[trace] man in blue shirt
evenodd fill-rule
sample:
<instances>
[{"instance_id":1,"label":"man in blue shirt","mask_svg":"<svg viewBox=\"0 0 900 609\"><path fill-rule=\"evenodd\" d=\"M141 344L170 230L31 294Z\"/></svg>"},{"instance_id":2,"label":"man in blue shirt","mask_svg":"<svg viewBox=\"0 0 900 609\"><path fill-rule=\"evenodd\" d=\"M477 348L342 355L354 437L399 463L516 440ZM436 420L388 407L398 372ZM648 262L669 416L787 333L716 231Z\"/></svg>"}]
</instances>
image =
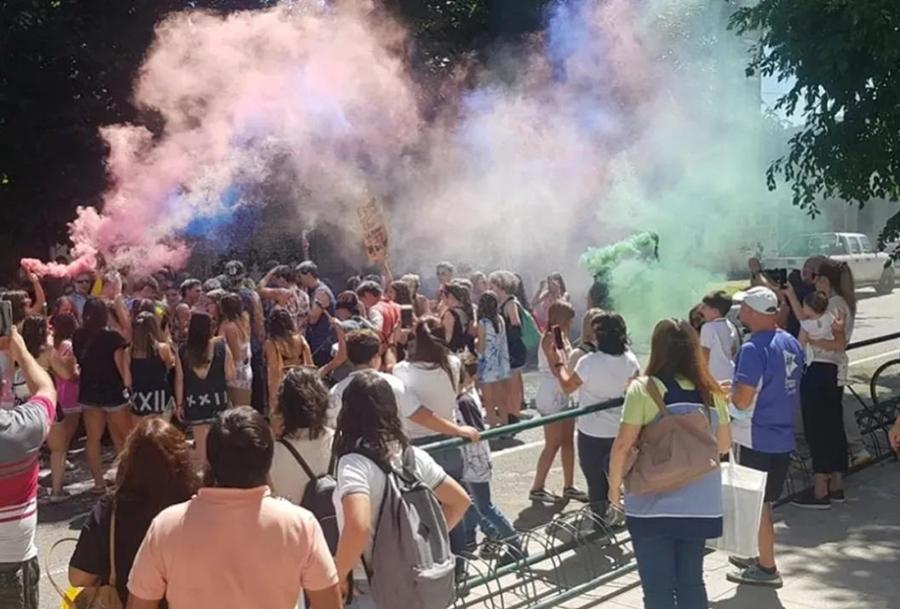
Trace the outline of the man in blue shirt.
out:
<instances>
[{"instance_id":1,"label":"man in blue shirt","mask_svg":"<svg viewBox=\"0 0 900 609\"><path fill-rule=\"evenodd\" d=\"M726 576L732 582L778 587L783 584L775 564L774 549L774 531L771 505L781 494L790 463L790 455L795 447L793 415L799 407L799 388L804 366L804 350L795 338L777 327L778 298L771 289L759 286L734 297L741 302L740 320L751 332L751 336L738 352L731 399L733 441L739 446L737 452L739 464L768 473L765 500L759 531L759 557L747 559L732 557L731 562L742 570Z\"/></svg>"}]
</instances>

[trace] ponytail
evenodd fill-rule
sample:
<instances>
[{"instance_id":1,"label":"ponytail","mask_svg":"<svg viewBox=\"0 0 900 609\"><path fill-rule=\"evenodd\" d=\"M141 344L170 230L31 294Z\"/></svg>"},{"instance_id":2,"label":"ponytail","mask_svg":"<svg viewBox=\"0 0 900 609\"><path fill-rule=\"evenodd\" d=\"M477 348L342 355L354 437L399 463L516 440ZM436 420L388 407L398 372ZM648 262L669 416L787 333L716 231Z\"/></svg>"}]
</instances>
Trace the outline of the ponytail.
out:
<instances>
[{"instance_id":1,"label":"ponytail","mask_svg":"<svg viewBox=\"0 0 900 609\"><path fill-rule=\"evenodd\" d=\"M419 320L414 329L415 342L414 349L410 351L409 361L419 363L428 364L430 369L435 369L439 368L445 371L455 392L458 388L458 379L450 362L450 352L446 342L442 335L443 329L439 319L433 316L428 316Z\"/></svg>"},{"instance_id":2,"label":"ponytail","mask_svg":"<svg viewBox=\"0 0 900 609\"><path fill-rule=\"evenodd\" d=\"M840 268L840 276L838 284L835 289L844 299L847 303L854 318L857 311L857 303L855 293L855 282L852 270L846 261L839 262Z\"/></svg>"}]
</instances>

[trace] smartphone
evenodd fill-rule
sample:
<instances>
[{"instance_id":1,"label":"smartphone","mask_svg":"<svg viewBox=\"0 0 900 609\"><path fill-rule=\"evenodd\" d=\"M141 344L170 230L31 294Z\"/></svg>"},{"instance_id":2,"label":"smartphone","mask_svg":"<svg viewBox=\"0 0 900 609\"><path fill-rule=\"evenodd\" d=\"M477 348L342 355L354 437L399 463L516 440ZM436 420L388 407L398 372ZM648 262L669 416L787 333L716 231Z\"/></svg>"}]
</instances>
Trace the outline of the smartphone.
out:
<instances>
[{"instance_id":1,"label":"smartphone","mask_svg":"<svg viewBox=\"0 0 900 609\"><path fill-rule=\"evenodd\" d=\"M555 347L558 351L564 349L564 345L562 331L559 326L553 326L554 341Z\"/></svg>"},{"instance_id":2,"label":"smartphone","mask_svg":"<svg viewBox=\"0 0 900 609\"><path fill-rule=\"evenodd\" d=\"M0 302L0 337L9 337L11 333L11 329L13 324L12 317L12 302L4 300Z\"/></svg>"},{"instance_id":3,"label":"smartphone","mask_svg":"<svg viewBox=\"0 0 900 609\"><path fill-rule=\"evenodd\" d=\"M408 329L412 327L413 321L413 307L410 305L401 305L401 328Z\"/></svg>"}]
</instances>

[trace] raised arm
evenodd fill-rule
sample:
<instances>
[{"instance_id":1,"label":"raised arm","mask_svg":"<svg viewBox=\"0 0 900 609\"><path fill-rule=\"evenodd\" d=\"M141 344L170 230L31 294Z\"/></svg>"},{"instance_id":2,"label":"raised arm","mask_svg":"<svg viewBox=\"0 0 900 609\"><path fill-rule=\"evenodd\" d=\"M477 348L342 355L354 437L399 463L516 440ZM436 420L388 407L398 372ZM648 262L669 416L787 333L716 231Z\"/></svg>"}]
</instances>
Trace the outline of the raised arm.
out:
<instances>
[{"instance_id":1,"label":"raised arm","mask_svg":"<svg viewBox=\"0 0 900 609\"><path fill-rule=\"evenodd\" d=\"M9 344L10 354L14 361L17 362L25 378L29 392L32 396L45 398L52 404L56 403L57 395L54 383L47 371L38 363L28 350L22 337L14 325L10 331Z\"/></svg>"},{"instance_id":2,"label":"raised arm","mask_svg":"<svg viewBox=\"0 0 900 609\"><path fill-rule=\"evenodd\" d=\"M29 315L43 315L46 302L46 297L45 292L39 278L33 273L29 273L28 277L32 285L34 291L35 297L34 301L28 312Z\"/></svg>"}]
</instances>

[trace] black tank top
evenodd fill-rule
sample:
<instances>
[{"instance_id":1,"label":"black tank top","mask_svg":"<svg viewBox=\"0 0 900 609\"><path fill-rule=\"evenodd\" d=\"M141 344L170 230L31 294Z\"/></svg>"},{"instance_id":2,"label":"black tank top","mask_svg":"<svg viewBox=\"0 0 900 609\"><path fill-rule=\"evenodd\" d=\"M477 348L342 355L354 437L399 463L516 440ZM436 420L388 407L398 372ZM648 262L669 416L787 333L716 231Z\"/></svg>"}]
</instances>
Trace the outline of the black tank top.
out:
<instances>
[{"instance_id":1,"label":"black tank top","mask_svg":"<svg viewBox=\"0 0 900 609\"><path fill-rule=\"evenodd\" d=\"M453 331L448 346L452 352L457 353L464 351L467 348L474 353L474 338L468 332L468 328L470 316L461 308L457 307L449 310L454 320Z\"/></svg>"},{"instance_id":2,"label":"black tank top","mask_svg":"<svg viewBox=\"0 0 900 609\"><path fill-rule=\"evenodd\" d=\"M186 348L182 349L181 358L184 375L184 407L185 419L190 422L208 422L212 420L229 406L225 373L225 350L226 346L224 341L215 341L212 360L205 378L199 378L188 362Z\"/></svg>"},{"instance_id":3,"label":"black tank top","mask_svg":"<svg viewBox=\"0 0 900 609\"><path fill-rule=\"evenodd\" d=\"M168 407L171 397L170 377L168 368L155 350L150 356L142 358L131 357L131 369L133 386L132 411L139 415L162 414Z\"/></svg>"}]
</instances>

